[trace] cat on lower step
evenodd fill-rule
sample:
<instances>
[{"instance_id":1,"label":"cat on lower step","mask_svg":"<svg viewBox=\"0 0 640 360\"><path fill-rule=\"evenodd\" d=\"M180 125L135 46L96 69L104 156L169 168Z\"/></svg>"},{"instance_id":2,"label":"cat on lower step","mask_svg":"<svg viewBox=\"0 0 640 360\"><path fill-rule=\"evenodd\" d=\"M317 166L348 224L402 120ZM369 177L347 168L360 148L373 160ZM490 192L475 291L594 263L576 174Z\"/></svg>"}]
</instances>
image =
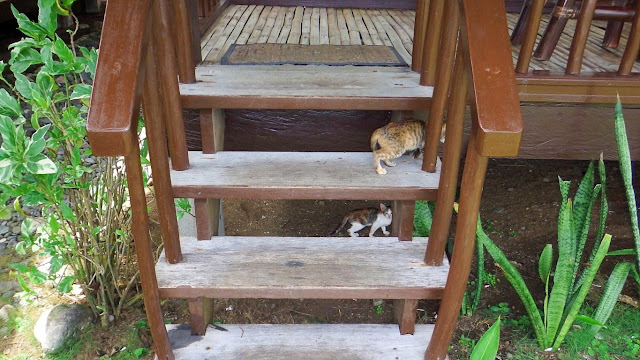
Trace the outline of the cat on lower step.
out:
<instances>
[{"instance_id":1,"label":"cat on lower step","mask_svg":"<svg viewBox=\"0 0 640 360\"><path fill-rule=\"evenodd\" d=\"M392 160L401 156L407 152L412 151L415 159L419 158L424 150L425 142L425 122L418 120L413 119L395 122L392 122L374 131L370 140L370 145L373 152L373 158L374 168L377 173L383 175L388 171L380 166L380 160L388 167L392 167L396 165ZM443 124L441 131L441 137L440 141L444 143L444 135L446 131L446 124Z\"/></svg>"},{"instance_id":2,"label":"cat on lower step","mask_svg":"<svg viewBox=\"0 0 640 360\"><path fill-rule=\"evenodd\" d=\"M378 208L370 207L372 208L354 210L345 215L338 226L330 235L337 234L348 222L351 226L348 230L349 235L352 237L359 237L358 231L366 227L371 226L369 237L372 237L375 232L380 228L382 228L383 234L387 236L391 233L385 228L390 225L392 221L392 213L391 208L381 203L380 203Z\"/></svg>"}]
</instances>

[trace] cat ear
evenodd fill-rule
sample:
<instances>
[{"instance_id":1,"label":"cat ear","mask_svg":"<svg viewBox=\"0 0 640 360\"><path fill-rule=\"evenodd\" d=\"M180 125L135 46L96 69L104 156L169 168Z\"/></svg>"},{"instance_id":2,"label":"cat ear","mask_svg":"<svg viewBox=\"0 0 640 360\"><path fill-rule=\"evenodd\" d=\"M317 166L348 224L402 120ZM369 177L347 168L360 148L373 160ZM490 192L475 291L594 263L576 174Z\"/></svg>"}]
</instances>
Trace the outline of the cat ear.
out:
<instances>
[{"instance_id":1,"label":"cat ear","mask_svg":"<svg viewBox=\"0 0 640 360\"><path fill-rule=\"evenodd\" d=\"M382 203L380 203L379 206L381 211L384 211L382 212L386 211L387 207Z\"/></svg>"}]
</instances>

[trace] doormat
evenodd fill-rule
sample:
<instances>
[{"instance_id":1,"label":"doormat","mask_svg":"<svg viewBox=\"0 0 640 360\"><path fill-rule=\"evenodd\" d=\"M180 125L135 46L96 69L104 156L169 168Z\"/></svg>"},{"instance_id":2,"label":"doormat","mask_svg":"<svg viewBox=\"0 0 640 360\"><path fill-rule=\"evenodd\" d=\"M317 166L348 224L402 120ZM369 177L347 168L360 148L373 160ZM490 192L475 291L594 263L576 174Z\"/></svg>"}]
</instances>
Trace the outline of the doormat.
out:
<instances>
[{"instance_id":1,"label":"doormat","mask_svg":"<svg viewBox=\"0 0 640 360\"><path fill-rule=\"evenodd\" d=\"M334 65L385 66L407 66L406 62L402 59L393 47L369 45L311 45L289 44L232 44L221 60L221 64L226 65L282 65L286 64L303 65Z\"/></svg>"}]
</instances>

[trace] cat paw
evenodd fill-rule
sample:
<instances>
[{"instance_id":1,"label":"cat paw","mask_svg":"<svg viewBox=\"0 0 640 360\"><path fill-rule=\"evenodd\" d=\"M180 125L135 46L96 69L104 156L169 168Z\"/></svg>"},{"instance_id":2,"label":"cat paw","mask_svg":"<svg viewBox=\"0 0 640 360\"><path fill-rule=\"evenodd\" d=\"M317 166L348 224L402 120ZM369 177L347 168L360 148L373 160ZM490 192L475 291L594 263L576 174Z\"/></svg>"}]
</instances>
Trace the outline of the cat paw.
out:
<instances>
[{"instance_id":1,"label":"cat paw","mask_svg":"<svg viewBox=\"0 0 640 360\"><path fill-rule=\"evenodd\" d=\"M384 161L386 166L392 167L396 166L396 163L391 161Z\"/></svg>"},{"instance_id":2,"label":"cat paw","mask_svg":"<svg viewBox=\"0 0 640 360\"><path fill-rule=\"evenodd\" d=\"M389 236L390 234L390 232L388 231L383 231L383 233L385 236Z\"/></svg>"},{"instance_id":3,"label":"cat paw","mask_svg":"<svg viewBox=\"0 0 640 360\"><path fill-rule=\"evenodd\" d=\"M359 234L357 233L350 233L350 236L353 237L359 237Z\"/></svg>"},{"instance_id":4,"label":"cat paw","mask_svg":"<svg viewBox=\"0 0 640 360\"><path fill-rule=\"evenodd\" d=\"M379 174L383 175L387 173L386 169L380 168L376 168L376 172Z\"/></svg>"}]
</instances>

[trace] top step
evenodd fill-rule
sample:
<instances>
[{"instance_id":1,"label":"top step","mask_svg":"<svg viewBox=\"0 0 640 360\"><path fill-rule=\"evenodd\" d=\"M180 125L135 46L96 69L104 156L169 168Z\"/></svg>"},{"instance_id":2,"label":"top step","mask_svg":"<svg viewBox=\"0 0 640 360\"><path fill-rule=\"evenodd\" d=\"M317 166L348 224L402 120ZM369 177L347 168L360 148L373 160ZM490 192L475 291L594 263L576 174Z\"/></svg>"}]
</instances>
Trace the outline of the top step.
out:
<instances>
[{"instance_id":1,"label":"top step","mask_svg":"<svg viewBox=\"0 0 640 360\"><path fill-rule=\"evenodd\" d=\"M339 110L422 110L427 109L433 93L433 87L419 85L420 74L412 71L407 67L354 66L296 65L201 65L196 68L197 83L180 85L183 108L292 109Z\"/></svg>"}]
</instances>

